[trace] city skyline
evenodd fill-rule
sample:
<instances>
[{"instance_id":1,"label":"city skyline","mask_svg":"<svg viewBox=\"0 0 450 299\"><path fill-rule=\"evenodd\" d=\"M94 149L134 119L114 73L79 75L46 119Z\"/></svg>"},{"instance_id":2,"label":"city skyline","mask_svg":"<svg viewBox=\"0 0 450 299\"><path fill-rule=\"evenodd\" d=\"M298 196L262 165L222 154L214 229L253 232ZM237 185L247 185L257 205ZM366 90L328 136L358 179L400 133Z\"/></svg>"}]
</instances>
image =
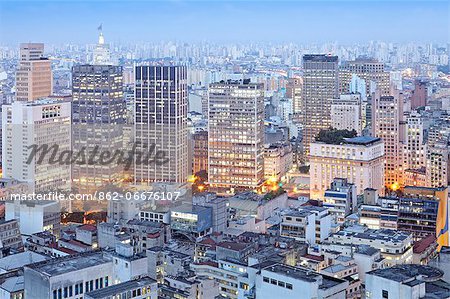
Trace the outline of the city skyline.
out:
<instances>
[{"instance_id":1,"label":"city skyline","mask_svg":"<svg viewBox=\"0 0 450 299\"><path fill-rule=\"evenodd\" d=\"M93 43L95 36L94 31L101 23L108 32L108 40L114 43L133 43L175 40L186 42L208 41L215 42L241 42L245 41L309 43L313 42L338 41L342 43L365 42L372 40L382 40L392 42L429 42L446 43L449 38L449 15L450 9L446 1L281 1L214 1L206 3L205 1L96 1L13 1L1 0L0 5L0 44L16 44L26 41L35 41L58 44L65 43Z\"/></svg>"}]
</instances>

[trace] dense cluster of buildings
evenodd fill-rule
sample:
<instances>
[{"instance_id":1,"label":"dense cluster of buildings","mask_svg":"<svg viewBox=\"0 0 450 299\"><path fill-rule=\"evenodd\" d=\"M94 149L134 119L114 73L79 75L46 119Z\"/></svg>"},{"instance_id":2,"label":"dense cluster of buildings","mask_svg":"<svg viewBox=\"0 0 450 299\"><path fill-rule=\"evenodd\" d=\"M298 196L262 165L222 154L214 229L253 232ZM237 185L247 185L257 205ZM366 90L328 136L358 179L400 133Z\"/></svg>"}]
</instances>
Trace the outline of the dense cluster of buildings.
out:
<instances>
[{"instance_id":1,"label":"dense cluster of buildings","mask_svg":"<svg viewBox=\"0 0 450 299\"><path fill-rule=\"evenodd\" d=\"M197 64L170 50L162 52L174 59L147 59L165 56L153 49L145 60L120 56L106 43L100 26L99 39L87 61L81 59L71 66L68 87L61 87L65 77L55 75L54 62L44 56L44 44L21 43L15 69L14 91L10 98L0 93L3 104L1 118L2 157L0 243L0 298L22 299L109 298L245 299L298 298L342 299L373 298L450 298L448 185L450 177L450 77L413 56L408 64L399 63L406 52L381 47L374 58L302 53L301 57L270 57L262 51L238 50L208 58ZM442 65L449 56L432 47L427 58ZM58 194L63 197L37 200L36 195ZM214 67L224 64L222 73ZM73 218L81 212L81 219Z\"/></svg>"}]
</instances>

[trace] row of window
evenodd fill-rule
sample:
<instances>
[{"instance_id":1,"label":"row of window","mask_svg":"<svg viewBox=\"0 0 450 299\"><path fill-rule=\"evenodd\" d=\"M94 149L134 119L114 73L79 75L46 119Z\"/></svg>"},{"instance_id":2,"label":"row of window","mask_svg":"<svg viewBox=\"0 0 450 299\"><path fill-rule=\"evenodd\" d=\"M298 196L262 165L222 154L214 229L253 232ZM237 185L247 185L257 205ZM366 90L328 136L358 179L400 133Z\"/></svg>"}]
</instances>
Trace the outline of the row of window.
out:
<instances>
[{"instance_id":1,"label":"row of window","mask_svg":"<svg viewBox=\"0 0 450 299\"><path fill-rule=\"evenodd\" d=\"M275 285L286 288L290 290L294 289L293 288L293 285L289 283L284 283L286 282L275 280L277 279L270 278L263 276L263 282L273 284L271 285Z\"/></svg>"},{"instance_id":2,"label":"row of window","mask_svg":"<svg viewBox=\"0 0 450 299\"><path fill-rule=\"evenodd\" d=\"M94 286L94 280L86 281L84 287L82 282L74 285L66 286L66 287L53 290L53 299L57 299L68 298L74 296L83 294L84 292L88 292L105 287L108 287L109 283L108 276L104 277L102 277L98 279L95 279L95 289Z\"/></svg>"}]
</instances>

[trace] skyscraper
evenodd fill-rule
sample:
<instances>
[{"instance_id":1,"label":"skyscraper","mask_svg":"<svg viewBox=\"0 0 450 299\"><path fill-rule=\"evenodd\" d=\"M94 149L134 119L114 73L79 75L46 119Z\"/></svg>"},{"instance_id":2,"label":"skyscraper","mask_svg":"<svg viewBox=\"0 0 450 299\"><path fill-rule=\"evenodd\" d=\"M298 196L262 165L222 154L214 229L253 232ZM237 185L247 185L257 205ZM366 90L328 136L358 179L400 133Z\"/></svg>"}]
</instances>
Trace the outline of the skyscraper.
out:
<instances>
[{"instance_id":1,"label":"skyscraper","mask_svg":"<svg viewBox=\"0 0 450 299\"><path fill-rule=\"evenodd\" d=\"M2 158L3 176L25 182L29 185L31 192L69 190L71 182L70 164L52 160L53 147L57 147L55 158L59 160L59 155L64 151L70 150L71 133L70 128L70 102L66 102L47 99L41 99L31 102L17 101L9 105L4 105L2 118L3 134L2 142L3 152Z\"/></svg>"},{"instance_id":2,"label":"skyscraper","mask_svg":"<svg viewBox=\"0 0 450 299\"><path fill-rule=\"evenodd\" d=\"M75 153L84 150L88 153L96 152L122 150L123 146L123 136L122 131L126 116L126 111L125 101L123 96L122 67L109 65L77 65L72 68L72 128L73 149ZM122 165L116 160L106 165L96 163L74 164L72 168L72 175L74 186L81 192L89 193L110 183L119 183L122 179Z\"/></svg>"},{"instance_id":3,"label":"skyscraper","mask_svg":"<svg viewBox=\"0 0 450 299\"><path fill-rule=\"evenodd\" d=\"M250 190L259 188L262 184L264 179L263 161L264 149L264 85L259 83L252 83L248 80L230 81L211 84L209 91L209 110L208 125L209 141L208 150L210 190L223 194L229 194L239 190Z\"/></svg>"},{"instance_id":4,"label":"skyscraper","mask_svg":"<svg viewBox=\"0 0 450 299\"><path fill-rule=\"evenodd\" d=\"M136 163L134 172L136 183L163 182L186 183L188 176L188 138L187 117L188 101L187 78L187 66L142 65L136 67L135 78L135 140L137 150L145 152L153 149L154 153L161 151L167 160L165 163Z\"/></svg>"},{"instance_id":5,"label":"skyscraper","mask_svg":"<svg viewBox=\"0 0 450 299\"><path fill-rule=\"evenodd\" d=\"M44 50L44 44L40 43L24 43L20 45L20 52L19 63L16 75L16 101L30 101L49 96L52 92L52 78L51 61L43 56Z\"/></svg>"},{"instance_id":6,"label":"skyscraper","mask_svg":"<svg viewBox=\"0 0 450 299\"><path fill-rule=\"evenodd\" d=\"M304 111L302 113L302 123L304 127L303 142L304 147L307 154L309 153L309 146L321 129L326 129L330 127L331 123L331 99L338 98L338 56L318 55L303 55L303 69L304 73L303 78L302 106Z\"/></svg>"},{"instance_id":7,"label":"skyscraper","mask_svg":"<svg viewBox=\"0 0 450 299\"><path fill-rule=\"evenodd\" d=\"M398 189L403 183L403 141L401 131L401 126L403 115L403 95L397 90L392 89L390 96L382 95L381 90L378 89L374 95L372 109L372 135L376 137L382 138L385 144L385 184L387 188Z\"/></svg>"}]
</instances>

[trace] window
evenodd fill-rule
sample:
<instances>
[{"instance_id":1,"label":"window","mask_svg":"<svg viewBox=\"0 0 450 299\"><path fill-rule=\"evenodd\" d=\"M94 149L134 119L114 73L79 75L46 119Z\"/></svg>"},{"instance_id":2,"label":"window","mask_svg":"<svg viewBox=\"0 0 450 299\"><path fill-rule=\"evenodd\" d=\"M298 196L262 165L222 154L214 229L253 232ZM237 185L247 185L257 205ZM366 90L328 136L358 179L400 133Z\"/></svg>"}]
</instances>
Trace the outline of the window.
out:
<instances>
[{"instance_id":1,"label":"window","mask_svg":"<svg viewBox=\"0 0 450 299\"><path fill-rule=\"evenodd\" d=\"M286 288L290 290L294 289L293 288L292 284L288 283L286 283Z\"/></svg>"},{"instance_id":2,"label":"window","mask_svg":"<svg viewBox=\"0 0 450 299\"><path fill-rule=\"evenodd\" d=\"M384 299L388 299L389 298L389 294L388 291L384 290L382 290L382 298Z\"/></svg>"},{"instance_id":3,"label":"window","mask_svg":"<svg viewBox=\"0 0 450 299\"><path fill-rule=\"evenodd\" d=\"M277 280L273 279L271 279L270 282L271 284L276 285L277 285Z\"/></svg>"},{"instance_id":4,"label":"window","mask_svg":"<svg viewBox=\"0 0 450 299\"><path fill-rule=\"evenodd\" d=\"M269 278L267 277L263 277L263 281L267 283L269 283Z\"/></svg>"}]
</instances>

